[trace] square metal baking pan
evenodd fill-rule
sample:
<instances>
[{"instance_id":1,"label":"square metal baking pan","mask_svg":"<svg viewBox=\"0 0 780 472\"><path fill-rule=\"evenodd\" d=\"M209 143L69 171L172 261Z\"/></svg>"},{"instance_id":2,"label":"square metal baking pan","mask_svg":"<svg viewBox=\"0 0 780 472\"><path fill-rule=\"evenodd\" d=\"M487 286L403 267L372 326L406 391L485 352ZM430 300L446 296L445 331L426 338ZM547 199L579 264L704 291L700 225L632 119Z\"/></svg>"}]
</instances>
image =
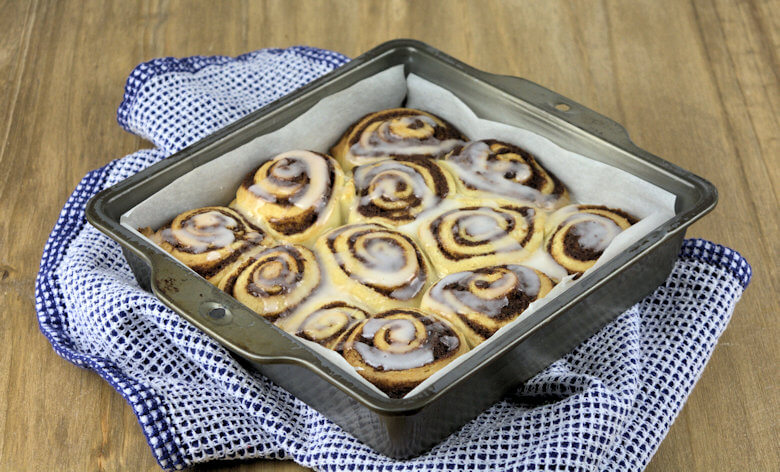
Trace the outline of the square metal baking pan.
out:
<instances>
[{"instance_id":1,"label":"square metal baking pan","mask_svg":"<svg viewBox=\"0 0 780 472\"><path fill-rule=\"evenodd\" d=\"M423 43L411 40L396 40L382 44L345 65L106 190L99 193L87 204L87 221L123 245L125 255L140 285L153 292L160 300L279 385L376 450L393 458L407 458L424 452L577 345L660 285L670 273L688 226L714 208L718 196L713 184L635 146L623 127L609 119L528 80L479 71ZM279 129L325 97L395 65L452 91L480 117L531 130L570 150L621 169L676 195L675 216L539 309L419 393L404 399L391 399L377 393L295 338L279 329L171 258L168 254L120 224L121 215L185 173L261 135Z\"/></svg>"}]
</instances>

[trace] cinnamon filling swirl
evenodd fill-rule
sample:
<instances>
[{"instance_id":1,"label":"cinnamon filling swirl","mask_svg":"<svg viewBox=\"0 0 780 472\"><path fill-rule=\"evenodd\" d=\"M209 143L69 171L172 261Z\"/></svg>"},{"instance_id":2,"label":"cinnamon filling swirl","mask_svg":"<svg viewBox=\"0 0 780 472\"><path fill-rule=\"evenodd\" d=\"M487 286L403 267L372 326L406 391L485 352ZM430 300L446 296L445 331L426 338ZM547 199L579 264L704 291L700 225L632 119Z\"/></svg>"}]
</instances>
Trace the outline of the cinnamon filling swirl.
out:
<instances>
[{"instance_id":1,"label":"cinnamon filling swirl","mask_svg":"<svg viewBox=\"0 0 780 472\"><path fill-rule=\"evenodd\" d=\"M472 257L522 249L527 245L536 232L536 210L530 207L516 207L506 206L498 208L482 207L475 206L448 211L434 220L430 225L431 231L435 238L438 251L450 259L455 261Z\"/></svg>"},{"instance_id":2,"label":"cinnamon filling swirl","mask_svg":"<svg viewBox=\"0 0 780 472\"><path fill-rule=\"evenodd\" d=\"M269 245L271 240L264 231L248 222L238 213L230 208L213 206L191 210L178 215L169 225L162 228L153 236L160 246L203 277L217 284L221 271L240 257L245 252L258 245Z\"/></svg>"},{"instance_id":3,"label":"cinnamon filling swirl","mask_svg":"<svg viewBox=\"0 0 780 472\"><path fill-rule=\"evenodd\" d=\"M461 334L445 321L433 315L410 309L394 309L378 314L360 323L344 342L343 355L351 365L358 367L358 372L392 397L401 397L434 372L447 364L468 349Z\"/></svg>"},{"instance_id":4,"label":"cinnamon filling swirl","mask_svg":"<svg viewBox=\"0 0 780 472\"><path fill-rule=\"evenodd\" d=\"M444 276L456 272L494 265L499 265L508 261L518 262L528 258L541 245L544 233L544 213L531 207L510 205L494 206L469 205L447 211L420 226L419 233L422 246L431 260L439 275Z\"/></svg>"},{"instance_id":5,"label":"cinnamon filling swirl","mask_svg":"<svg viewBox=\"0 0 780 472\"><path fill-rule=\"evenodd\" d=\"M557 263L567 270L568 274L579 274L592 267L607 247L617 235L638 221L635 217L621 210L613 209L604 206L590 205L573 205L565 207L553 214L548 224L546 249Z\"/></svg>"},{"instance_id":6,"label":"cinnamon filling swirl","mask_svg":"<svg viewBox=\"0 0 780 472\"><path fill-rule=\"evenodd\" d=\"M356 167L354 171L354 182L356 199L355 210L361 216L370 219L374 218L389 224L398 225L413 221L423 212L433 209L451 193L452 181L448 174L434 161L420 156L412 156L384 160Z\"/></svg>"},{"instance_id":7,"label":"cinnamon filling swirl","mask_svg":"<svg viewBox=\"0 0 780 472\"><path fill-rule=\"evenodd\" d=\"M562 200L566 199L567 192L564 186L554 175L547 171L538 163L533 155L518 146L496 140L481 140L467 143L457 148L444 158L468 193L488 192L531 203L542 208L553 208Z\"/></svg>"},{"instance_id":8,"label":"cinnamon filling swirl","mask_svg":"<svg viewBox=\"0 0 780 472\"><path fill-rule=\"evenodd\" d=\"M318 223L328 220L335 211L338 219L338 206L334 200L335 193L340 192L343 182L343 174L334 160L328 156L316 152L296 150L280 154L263 164L255 171L247 175L236 193L235 207L249 218L264 222L271 231L294 241L299 241L307 238L307 232L311 231Z\"/></svg>"},{"instance_id":9,"label":"cinnamon filling swirl","mask_svg":"<svg viewBox=\"0 0 780 472\"><path fill-rule=\"evenodd\" d=\"M440 158L467 139L454 127L440 118L424 111L405 108L396 108L368 114L348 129L336 145L331 149L331 153L347 168L380 158L418 155L431 158Z\"/></svg>"},{"instance_id":10,"label":"cinnamon filling swirl","mask_svg":"<svg viewBox=\"0 0 780 472\"><path fill-rule=\"evenodd\" d=\"M375 224L345 225L329 233L323 239L327 249L325 255L334 261L339 269L349 280L369 288L382 295L395 300L410 300L420 293L428 278L425 261L422 254L413 241L406 235Z\"/></svg>"},{"instance_id":11,"label":"cinnamon filling swirl","mask_svg":"<svg viewBox=\"0 0 780 472\"><path fill-rule=\"evenodd\" d=\"M349 333L356 324L369 316L364 310L343 302L333 302L321 306L305 317L295 331L295 335L320 344L331 349L339 351L343 342L342 337Z\"/></svg>"},{"instance_id":12,"label":"cinnamon filling swirl","mask_svg":"<svg viewBox=\"0 0 780 472\"><path fill-rule=\"evenodd\" d=\"M230 294L253 310L271 321L289 313L312 295L321 283L321 273L319 265L313 253L305 247L294 245L281 245L262 250L235 264L221 282L219 288Z\"/></svg>"},{"instance_id":13,"label":"cinnamon filling swirl","mask_svg":"<svg viewBox=\"0 0 780 472\"><path fill-rule=\"evenodd\" d=\"M440 315L462 330L473 347L493 335L496 331L516 318L527 309L532 302L544 296L550 291L554 284L545 274L521 265L501 265L476 269L448 275L431 287L423 298L422 307Z\"/></svg>"}]
</instances>

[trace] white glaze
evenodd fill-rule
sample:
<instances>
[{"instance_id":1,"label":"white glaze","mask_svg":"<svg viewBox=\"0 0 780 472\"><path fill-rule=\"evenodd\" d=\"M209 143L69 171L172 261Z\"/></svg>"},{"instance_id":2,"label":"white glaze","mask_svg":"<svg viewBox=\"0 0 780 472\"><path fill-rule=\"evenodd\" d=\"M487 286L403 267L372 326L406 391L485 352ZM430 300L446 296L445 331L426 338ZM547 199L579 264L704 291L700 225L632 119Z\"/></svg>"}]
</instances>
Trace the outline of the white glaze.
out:
<instances>
[{"instance_id":1,"label":"white glaze","mask_svg":"<svg viewBox=\"0 0 780 472\"><path fill-rule=\"evenodd\" d=\"M282 198L288 198L293 205L301 209L318 208L326 203L325 196L328 192L328 188L333 184L330 180L327 159L318 154L309 151L293 150L278 155L262 166L260 170L273 166L272 175L255 182L247 189L259 198L270 203L275 203ZM273 181L270 177L276 177L283 182L291 179L304 174L307 178L297 182L282 183ZM283 166L279 164L283 160L288 160Z\"/></svg>"},{"instance_id":2,"label":"white glaze","mask_svg":"<svg viewBox=\"0 0 780 472\"><path fill-rule=\"evenodd\" d=\"M463 142L457 139L441 140L432 137L434 128L438 125L433 119L425 115L412 115L393 118L383 122L372 132L364 132L360 139L350 147L350 153L356 156L388 156L431 155L435 156L447 153ZM410 138L394 133L391 128L398 125L406 127L418 120L422 121L430 130L431 136L423 139Z\"/></svg>"},{"instance_id":3,"label":"white glaze","mask_svg":"<svg viewBox=\"0 0 780 472\"><path fill-rule=\"evenodd\" d=\"M471 312L482 313L490 317L494 317L500 314L502 309L510 303L509 297L515 294L523 293L532 298L538 297L541 286L541 282L538 275L531 269L520 265L509 265L499 279L489 282L486 274L475 271L466 271L453 274L445 277L431 288L430 296L434 299L453 309L454 313L465 314ZM489 283L488 287L477 289L475 293L469 290L474 283L479 280ZM483 298L479 292L489 297L497 295L493 298ZM447 288L453 285L457 286Z\"/></svg>"},{"instance_id":4,"label":"white glaze","mask_svg":"<svg viewBox=\"0 0 780 472\"><path fill-rule=\"evenodd\" d=\"M612 220L603 216L592 214L582 214L588 218L581 221L577 221L570 229L570 234L576 236L579 245L584 249L590 250L598 253L602 253L615 237L624 230Z\"/></svg>"},{"instance_id":5,"label":"white glaze","mask_svg":"<svg viewBox=\"0 0 780 472\"><path fill-rule=\"evenodd\" d=\"M189 252L199 254L204 252L229 246L236 240L234 230L239 224L235 219L218 211L212 210L207 212L199 213L186 219L181 228L166 228L161 233L162 239L173 245L179 244L185 246Z\"/></svg>"},{"instance_id":6,"label":"white glaze","mask_svg":"<svg viewBox=\"0 0 780 472\"><path fill-rule=\"evenodd\" d=\"M428 187L425 180L414 167L401 162L387 160L373 164L369 164L357 167L354 174L354 178L358 193L368 189L368 193L361 198L359 204L363 206L373 203L381 208L395 209L407 206L403 199L411 195L421 198L419 209L423 211L434 207L440 200L433 190ZM403 192L399 192L396 184L404 182L407 188ZM414 217L418 213L422 212L410 208L410 215ZM392 204L398 201L398 205Z\"/></svg>"},{"instance_id":7,"label":"white glaze","mask_svg":"<svg viewBox=\"0 0 780 472\"><path fill-rule=\"evenodd\" d=\"M433 347L424 343L419 342L423 340L418 338L418 334L425 336L426 332L418 333L414 322L407 319L387 319L380 318L367 320L362 328L361 339L370 340L376 336L378 331L382 330L389 333L388 339L389 345L387 349L383 350L365 343L358 340L354 343L354 347L368 365L385 370L404 370L419 367L433 362L434 358Z\"/></svg>"},{"instance_id":8,"label":"white glaze","mask_svg":"<svg viewBox=\"0 0 780 472\"><path fill-rule=\"evenodd\" d=\"M322 308L309 315L300 326L299 331L303 333L312 339L327 339L342 331L349 326L355 320L347 310L356 311L354 308L344 307L332 307L330 308Z\"/></svg>"},{"instance_id":9,"label":"white glaze","mask_svg":"<svg viewBox=\"0 0 780 472\"><path fill-rule=\"evenodd\" d=\"M568 276L568 272L554 260L544 248L543 246L532 253L529 258L523 261L523 265L533 268L542 272L555 281L559 281Z\"/></svg>"},{"instance_id":10,"label":"white glaze","mask_svg":"<svg viewBox=\"0 0 780 472\"><path fill-rule=\"evenodd\" d=\"M394 371L405 370L423 366L432 363L434 359L433 350L430 348L413 350L402 354L386 352L374 347L361 342L355 342L354 348L360 355L367 364L374 368L380 368L386 371Z\"/></svg>"},{"instance_id":11,"label":"white glaze","mask_svg":"<svg viewBox=\"0 0 780 472\"><path fill-rule=\"evenodd\" d=\"M479 207L471 209L462 209L442 216L442 220L439 226L439 232L446 231L445 226L448 222L452 222L452 232L467 240L479 244L475 246L461 246L464 254L480 255L490 252L507 252L519 250L523 248L514 231L527 228L528 224L523 216L513 211L489 207ZM505 214L514 219L515 225L513 232L507 232ZM447 239L446 234L440 233L441 239Z\"/></svg>"},{"instance_id":12,"label":"white glaze","mask_svg":"<svg viewBox=\"0 0 780 472\"><path fill-rule=\"evenodd\" d=\"M472 240L479 241L487 241L495 239L505 233L505 229L502 227L503 219L499 221L493 214L475 213L460 218L454 229L465 236Z\"/></svg>"},{"instance_id":13,"label":"white glaze","mask_svg":"<svg viewBox=\"0 0 780 472\"><path fill-rule=\"evenodd\" d=\"M491 149L484 141L475 141L467 144L460 150L456 156L449 156L447 161L454 170L457 176L469 187L507 197L533 203L540 207L549 208L554 206L559 197L552 195L546 195L531 187L523 184L532 174L531 166L521 162L504 160L487 161ZM515 176L511 178L505 177L507 173L511 173Z\"/></svg>"},{"instance_id":14,"label":"white glaze","mask_svg":"<svg viewBox=\"0 0 780 472\"><path fill-rule=\"evenodd\" d=\"M332 253L338 265L342 266L350 277L366 285L389 289L389 297L400 300L407 300L416 296L426 281L426 277L420 277L419 273L423 270L418 261L416 247L403 236L377 227L370 232L359 237L354 242L354 252L365 260L361 261L349 254ZM352 231L346 236L341 232L334 233L329 237L332 241L338 238L351 237ZM356 230L361 231L362 226L357 226Z\"/></svg>"}]
</instances>

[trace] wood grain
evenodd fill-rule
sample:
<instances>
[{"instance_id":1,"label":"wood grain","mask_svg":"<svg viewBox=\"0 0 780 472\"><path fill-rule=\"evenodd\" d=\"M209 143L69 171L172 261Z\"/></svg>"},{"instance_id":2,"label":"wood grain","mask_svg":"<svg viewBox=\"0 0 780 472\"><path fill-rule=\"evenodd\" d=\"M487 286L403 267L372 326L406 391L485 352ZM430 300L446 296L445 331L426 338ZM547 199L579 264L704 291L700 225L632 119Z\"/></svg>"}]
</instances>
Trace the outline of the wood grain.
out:
<instances>
[{"instance_id":1,"label":"wood grain","mask_svg":"<svg viewBox=\"0 0 780 472\"><path fill-rule=\"evenodd\" d=\"M120 130L114 119L126 76L135 64L154 57L218 54L233 55L260 48L304 44L333 49L353 57L385 40L401 37L418 38L482 70L527 77L625 124L638 145L712 181L721 193L717 210L690 229L688 235L707 238L738 250L754 265L754 279L696 388L647 469L653 471L680 470L704 471L775 470L780 462L778 424L778 243L778 179L780 87L778 83L780 36L779 1L745 0L603 2L425 1L201 1L73 2L0 0L0 185L0 470L159 470L132 413L121 397L95 374L72 366L57 356L36 327L33 284L44 243L68 194L87 171L149 144ZM203 465L198 470L305 470L290 462L257 461Z\"/></svg>"}]
</instances>

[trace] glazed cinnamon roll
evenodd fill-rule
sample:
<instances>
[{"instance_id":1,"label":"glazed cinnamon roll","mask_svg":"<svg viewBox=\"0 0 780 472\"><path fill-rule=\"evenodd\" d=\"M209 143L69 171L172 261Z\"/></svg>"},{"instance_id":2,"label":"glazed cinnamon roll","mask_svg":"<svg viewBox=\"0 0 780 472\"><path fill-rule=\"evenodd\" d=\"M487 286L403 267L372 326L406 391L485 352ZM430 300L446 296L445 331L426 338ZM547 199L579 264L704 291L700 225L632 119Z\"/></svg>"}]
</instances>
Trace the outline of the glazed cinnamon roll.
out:
<instances>
[{"instance_id":1,"label":"glazed cinnamon roll","mask_svg":"<svg viewBox=\"0 0 780 472\"><path fill-rule=\"evenodd\" d=\"M290 242L299 243L311 242L318 234L340 223L341 214L340 201L343 191L344 175L337 162L332 157L309 151L295 150L280 154L261 165L257 170L249 174L239 188L233 206L250 220L265 226L274 237Z\"/></svg>"},{"instance_id":2,"label":"glazed cinnamon roll","mask_svg":"<svg viewBox=\"0 0 780 472\"><path fill-rule=\"evenodd\" d=\"M333 301L322 303L318 303L311 307L300 310L279 326L284 330L333 350L340 351L345 337L359 322L368 318L368 313L363 309L343 301Z\"/></svg>"},{"instance_id":3,"label":"glazed cinnamon roll","mask_svg":"<svg viewBox=\"0 0 780 472\"><path fill-rule=\"evenodd\" d=\"M215 285L219 283L229 265L240 258L242 254L254 247L272 245L272 239L261 229L251 224L237 212L227 207L211 206L187 211L179 215L168 225L160 229L152 235L145 233L163 249Z\"/></svg>"},{"instance_id":4,"label":"glazed cinnamon roll","mask_svg":"<svg viewBox=\"0 0 780 472\"><path fill-rule=\"evenodd\" d=\"M398 232L377 224L352 224L337 228L320 237L315 246L335 286L348 293L371 309L381 310L399 306L412 306L418 301L429 279L428 265L422 253L410 237Z\"/></svg>"},{"instance_id":5,"label":"glazed cinnamon roll","mask_svg":"<svg viewBox=\"0 0 780 472\"><path fill-rule=\"evenodd\" d=\"M402 397L435 372L439 370L468 350L466 342L462 335L446 321L435 316L415 309L393 309L376 315L360 323L347 338L343 347L343 357L356 369L358 373L393 398Z\"/></svg>"},{"instance_id":6,"label":"glazed cinnamon roll","mask_svg":"<svg viewBox=\"0 0 780 472\"><path fill-rule=\"evenodd\" d=\"M232 265L221 281L218 287L270 321L274 321L289 314L315 293L321 282L321 270L315 255L308 249L300 245L284 244L260 250L256 250L246 257Z\"/></svg>"},{"instance_id":7,"label":"glazed cinnamon roll","mask_svg":"<svg viewBox=\"0 0 780 472\"><path fill-rule=\"evenodd\" d=\"M419 230L421 244L440 276L456 272L508 262L519 262L525 259L542 244L544 229L544 213L531 207L506 204L495 207L476 203L447 211L422 225Z\"/></svg>"},{"instance_id":8,"label":"glazed cinnamon roll","mask_svg":"<svg viewBox=\"0 0 780 472\"><path fill-rule=\"evenodd\" d=\"M466 140L460 131L440 118L424 111L408 108L394 108L368 114L352 125L332 148L330 152L341 164L345 171L353 167L383 158L415 155L432 158L440 158Z\"/></svg>"},{"instance_id":9,"label":"glazed cinnamon roll","mask_svg":"<svg viewBox=\"0 0 780 472\"><path fill-rule=\"evenodd\" d=\"M498 330L518 317L532 302L545 296L554 286L553 281L544 274L531 268L520 265L502 265L481 268L452 274L445 277L431 287L425 294L422 300L421 308L439 315L447 320L458 330L463 333L472 348L491 336Z\"/></svg>"},{"instance_id":10,"label":"glazed cinnamon roll","mask_svg":"<svg viewBox=\"0 0 780 472\"><path fill-rule=\"evenodd\" d=\"M570 274L581 274L594 265L606 248L617 235L638 221L635 217L621 210L595 205L570 205L559 210L551 215L546 226L545 248L552 258Z\"/></svg>"},{"instance_id":11,"label":"glazed cinnamon roll","mask_svg":"<svg viewBox=\"0 0 780 472\"><path fill-rule=\"evenodd\" d=\"M472 196L483 196L485 192L497 194L503 197L526 202L541 208L553 208L565 204L568 200L568 193L563 185L554 175L547 171L538 163L533 155L518 146L496 140L482 140L467 143L457 148L445 157L445 162L456 176L460 193Z\"/></svg>"},{"instance_id":12,"label":"glazed cinnamon roll","mask_svg":"<svg viewBox=\"0 0 780 472\"><path fill-rule=\"evenodd\" d=\"M413 221L420 215L437 207L441 201L454 191L454 182L448 172L443 169L437 161L418 156L410 156L382 160L354 168L354 179L347 186L347 192L354 196L349 212L349 219L351 223L362 221L381 223L393 226L399 226Z\"/></svg>"}]
</instances>

